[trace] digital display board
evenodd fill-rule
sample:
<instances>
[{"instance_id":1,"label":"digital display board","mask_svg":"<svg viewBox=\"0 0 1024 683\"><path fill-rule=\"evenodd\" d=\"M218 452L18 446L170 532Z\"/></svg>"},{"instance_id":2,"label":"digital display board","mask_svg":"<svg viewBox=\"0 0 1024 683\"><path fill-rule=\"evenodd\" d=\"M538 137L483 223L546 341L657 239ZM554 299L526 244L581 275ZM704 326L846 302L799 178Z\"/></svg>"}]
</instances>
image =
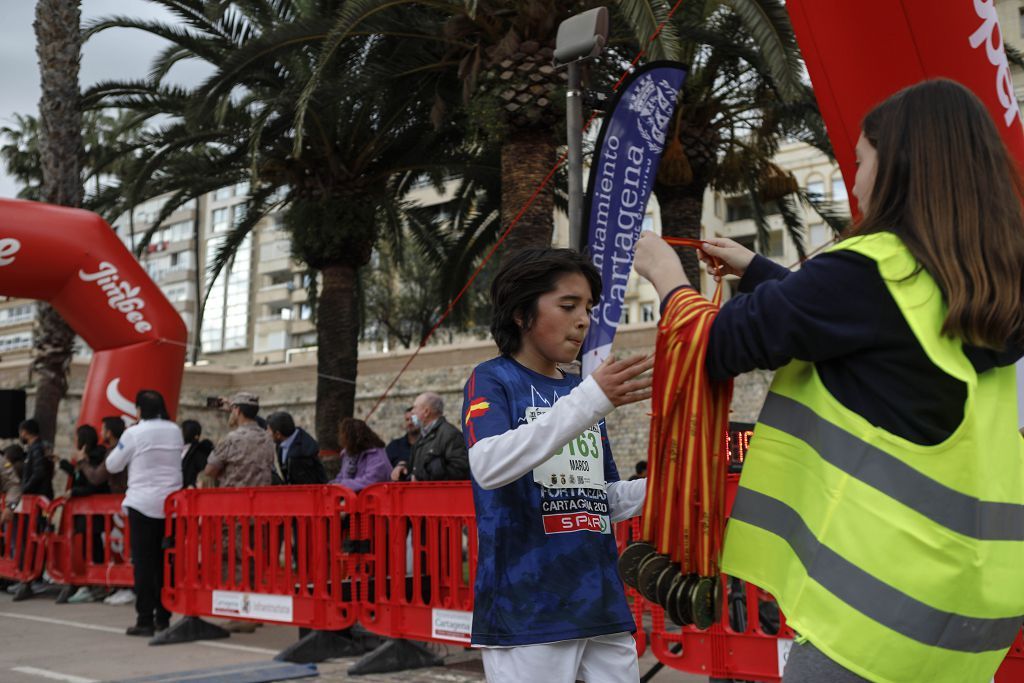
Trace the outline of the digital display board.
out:
<instances>
[{"instance_id":1,"label":"digital display board","mask_svg":"<svg viewBox=\"0 0 1024 683\"><path fill-rule=\"evenodd\" d=\"M740 471L750 445L750 441L753 434L754 424L741 422L730 422L727 434L727 440L730 463L729 470L735 472Z\"/></svg>"}]
</instances>

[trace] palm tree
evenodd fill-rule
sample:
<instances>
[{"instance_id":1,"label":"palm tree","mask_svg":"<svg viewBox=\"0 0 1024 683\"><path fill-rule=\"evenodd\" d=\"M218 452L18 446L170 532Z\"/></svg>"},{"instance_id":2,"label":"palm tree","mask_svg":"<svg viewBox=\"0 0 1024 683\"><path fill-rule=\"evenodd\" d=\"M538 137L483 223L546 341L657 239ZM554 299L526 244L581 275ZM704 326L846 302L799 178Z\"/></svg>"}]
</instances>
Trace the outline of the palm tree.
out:
<instances>
[{"instance_id":1,"label":"palm tree","mask_svg":"<svg viewBox=\"0 0 1024 683\"><path fill-rule=\"evenodd\" d=\"M0 156L7 172L22 185L17 195L18 198L38 201L42 179L42 172L39 145L39 128L38 119L34 116L15 113L13 124L0 128Z\"/></svg>"},{"instance_id":2,"label":"palm tree","mask_svg":"<svg viewBox=\"0 0 1024 683\"><path fill-rule=\"evenodd\" d=\"M137 122L125 113L116 111L114 115L101 111L83 111L81 116L83 145L82 168L85 185L92 183L92 192L87 191L83 203L84 208L90 208L104 190L103 183L104 176L122 176L122 165L126 162L117 153L120 147L136 138L139 132ZM42 165L39 140L39 122L36 116L15 113L12 125L0 127L0 158L7 172L21 184L17 198L39 201L42 178Z\"/></svg>"},{"instance_id":3,"label":"palm tree","mask_svg":"<svg viewBox=\"0 0 1024 683\"><path fill-rule=\"evenodd\" d=\"M556 194L551 184L529 202L539 183L555 164L564 126L565 73L552 65L557 27L563 19L600 4L593 1L558 2L554 0L442 0L425 5L417 0L355 0L346 4L331 25L318 68L304 92L300 105L300 116L318 84L330 71L339 45L364 32L404 39L406 46L416 44L426 57L404 73L402 64L389 64L385 72L392 75L438 74L447 79L457 79L461 87L445 96L439 92L432 113L436 124L454 111L464 115L466 140L481 154L496 150L501 169L500 224L505 227L529 203L505 243L506 251L525 246L551 245Z\"/></svg>"},{"instance_id":4,"label":"palm tree","mask_svg":"<svg viewBox=\"0 0 1024 683\"><path fill-rule=\"evenodd\" d=\"M591 70L591 85L609 87L642 46L648 58L683 61L689 72L656 187L667 235L695 237L700 234L700 214L705 190L710 186L723 191L745 193L751 202L762 248L768 245L768 213L778 208L802 253L801 226L795 200L796 183L771 163L780 141L788 135L831 151L812 93L802 77L803 65L782 0L688 0L666 24L675 3L664 0L624 0L616 5L609 47ZM408 21L393 29L394 18L421 4L414 0L357 0L347 3L332 26L319 67L329 69L335 47L361 31L430 43L436 61L431 65L416 65L419 72L436 71L452 73L462 82L462 110L468 114L470 138L482 148L500 147L502 225L508 224L555 162L564 91L562 74L550 65L556 28L562 19L596 5L590 2L475 0L443 0L431 3L425 26ZM550 190L537 197L507 241L506 248L550 243L553 194ZM691 278L698 273L693 253L682 253ZM457 104L438 100L434 117ZM826 219L836 227L839 216L821 207ZM319 82L316 77L307 85L306 97ZM655 31L659 40L648 43Z\"/></svg>"},{"instance_id":5,"label":"palm tree","mask_svg":"<svg viewBox=\"0 0 1024 683\"><path fill-rule=\"evenodd\" d=\"M745 198L757 228L759 248L766 251L769 240L768 215L779 212L802 258L803 223L796 202L805 198L835 230L842 229L843 219L839 211L799 192L796 180L771 162L782 140L800 139L831 155L831 149L812 91L803 78L803 63L783 0L688 0L672 21L675 34L664 34L652 47L652 57L672 58L686 64L688 71L655 186L665 234L700 239L703 198L708 187ZM690 281L699 282L699 265L692 250L679 250Z\"/></svg>"},{"instance_id":6,"label":"palm tree","mask_svg":"<svg viewBox=\"0 0 1024 683\"><path fill-rule=\"evenodd\" d=\"M436 179L447 162L454 162L464 147L452 128L432 129L428 117L436 93L445 86L435 78L421 78L382 88L366 66L377 63L414 62L419 56L396 40L357 35L338 48L340 57L312 94L303 118L296 117L295 105L317 62L325 27L343 3L268 3L258 0L223 3L214 9L200 0L153 0L175 14L180 21L173 25L114 16L87 27L86 36L113 28L137 28L166 39L171 45L154 61L152 81L99 83L87 95L88 106L124 108L142 119L162 117L162 123L123 151L132 158L129 182L107 195L106 211L112 216L147 198L168 195L156 225L185 202L222 186L249 180L252 192L243 220L224 237L209 274L211 282L262 217L279 209L291 238L293 256L320 275L316 323L318 344L317 437L325 448L337 448L336 425L341 417L353 414L359 330L358 275L380 237L401 243L407 205L402 198L414 179L430 173ZM160 82L171 66L186 57L211 63L217 71L197 88L181 89Z\"/></svg>"},{"instance_id":7,"label":"palm tree","mask_svg":"<svg viewBox=\"0 0 1024 683\"><path fill-rule=\"evenodd\" d=\"M34 24L41 79L39 146L41 169L40 199L48 203L74 207L82 206L83 190L81 171L82 144L78 76L81 47L79 1L75 0L38 0ZM52 442L55 434L59 403L66 394L68 383L68 373L74 345L74 332L52 307L44 303L38 307L33 344L35 352L31 368L38 378L36 387L35 414L40 423L42 439Z\"/></svg>"}]
</instances>

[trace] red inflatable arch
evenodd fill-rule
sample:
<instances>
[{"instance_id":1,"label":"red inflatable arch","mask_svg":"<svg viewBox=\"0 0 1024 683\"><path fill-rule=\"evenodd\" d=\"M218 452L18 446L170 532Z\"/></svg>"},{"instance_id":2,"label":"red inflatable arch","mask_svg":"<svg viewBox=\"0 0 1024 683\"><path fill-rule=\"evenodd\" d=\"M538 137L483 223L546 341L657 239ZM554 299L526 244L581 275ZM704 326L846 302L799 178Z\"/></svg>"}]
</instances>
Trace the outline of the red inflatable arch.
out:
<instances>
[{"instance_id":1,"label":"red inflatable arch","mask_svg":"<svg viewBox=\"0 0 1024 683\"><path fill-rule=\"evenodd\" d=\"M787 6L827 128L848 188L852 190L855 173L854 150L863 116L877 103L902 88L928 78L945 77L956 80L972 90L985 103L1016 160L1024 167L1024 132L993 0L787 0Z\"/></svg>"},{"instance_id":2,"label":"red inflatable arch","mask_svg":"<svg viewBox=\"0 0 1024 683\"><path fill-rule=\"evenodd\" d=\"M164 396L172 420L176 416L188 335L181 317L107 223L91 212L26 201L0 199L0 294L49 302L94 351L83 394L79 424L99 425L103 417L116 414L135 420L134 396L141 389L155 389Z\"/></svg>"}]
</instances>

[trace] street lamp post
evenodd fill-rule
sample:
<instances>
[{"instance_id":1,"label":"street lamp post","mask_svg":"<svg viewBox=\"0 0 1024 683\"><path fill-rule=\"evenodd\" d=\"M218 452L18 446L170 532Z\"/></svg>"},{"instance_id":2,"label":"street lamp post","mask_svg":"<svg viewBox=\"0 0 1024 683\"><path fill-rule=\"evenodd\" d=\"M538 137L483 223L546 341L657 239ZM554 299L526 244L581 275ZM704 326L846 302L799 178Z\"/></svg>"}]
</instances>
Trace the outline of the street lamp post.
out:
<instances>
[{"instance_id":1,"label":"street lamp post","mask_svg":"<svg viewBox=\"0 0 1024 683\"><path fill-rule=\"evenodd\" d=\"M609 24L607 7L598 7L564 20L558 27L554 57L556 64L567 66L568 84L566 105L568 158L569 246L582 251L583 240L582 121L583 117L581 73L583 61L597 56L606 44Z\"/></svg>"}]
</instances>

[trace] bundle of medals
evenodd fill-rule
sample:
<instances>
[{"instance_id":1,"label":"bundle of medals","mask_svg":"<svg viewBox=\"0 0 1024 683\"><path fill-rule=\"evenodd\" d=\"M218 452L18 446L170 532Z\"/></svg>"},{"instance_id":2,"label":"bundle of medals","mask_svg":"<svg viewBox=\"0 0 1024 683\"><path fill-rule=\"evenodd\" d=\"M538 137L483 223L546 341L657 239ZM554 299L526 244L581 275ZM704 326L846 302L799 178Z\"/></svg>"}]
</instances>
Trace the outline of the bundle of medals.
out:
<instances>
[{"instance_id":1,"label":"bundle of medals","mask_svg":"<svg viewBox=\"0 0 1024 683\"><path fill-rule=\"evenodd\" d=\"M725 522L725 484L728 462L727 431L732 382L710 382L704 369L709 332L721 300L721 283L710 302L693 289L684 288L674 292L667 304L658 329L652 395L652 413L648 453L647 494L641 525L641 540L628 545L619 558L619 571L625 583L638 590L645 599L663 607L668 618L680 626L691 624L705 630L722 616L722 592L719 565ZM666 239L669 244L700 248L698 240Z\"/></svg>"}]
</instances>

